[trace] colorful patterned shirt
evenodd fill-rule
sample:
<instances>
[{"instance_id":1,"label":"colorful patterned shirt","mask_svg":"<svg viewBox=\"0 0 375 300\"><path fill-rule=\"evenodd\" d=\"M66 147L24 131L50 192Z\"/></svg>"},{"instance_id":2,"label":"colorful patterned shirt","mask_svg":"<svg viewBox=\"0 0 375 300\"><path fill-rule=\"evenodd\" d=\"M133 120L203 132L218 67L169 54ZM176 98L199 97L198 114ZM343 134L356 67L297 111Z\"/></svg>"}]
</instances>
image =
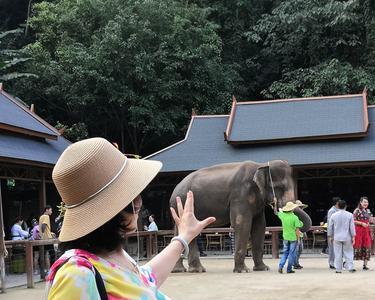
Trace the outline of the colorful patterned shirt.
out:
<instances>
[{"instance_id":1,"label":"colorful patterned shirt","mask_svg":"<svg viewBox=\"0 0 375 300\"><path fill-rule=\"evenodd\" d=\"M368 209L364 209L356 208L353 213L354 220L356 221L360 221L368 223L369 222L372 215L371 211Z\"/></svg>"},{"instance_id":2,"label":"colorful patterned shirt","mask_svg":"<svg viewBox=\"0 0 375 300\"><path fill-rule=\"evenodd\" d=\"M157 281L154 274L149 266L144 266L138 267L133 259L125 252L128 259L135 265L139 272L139 274L124 268L106 260L86 251L74 249L66 252L57 260L51 268L49 276L47 280L46 295L46 299L53 300L71 299L92 300L100 300L100 296L97 288L93 266L97 269L103 279L105 287L109 300L130 300L134 299L147 300L168 300L169 298L162 294L157 287Z\"/></svg>"}]
</instances>

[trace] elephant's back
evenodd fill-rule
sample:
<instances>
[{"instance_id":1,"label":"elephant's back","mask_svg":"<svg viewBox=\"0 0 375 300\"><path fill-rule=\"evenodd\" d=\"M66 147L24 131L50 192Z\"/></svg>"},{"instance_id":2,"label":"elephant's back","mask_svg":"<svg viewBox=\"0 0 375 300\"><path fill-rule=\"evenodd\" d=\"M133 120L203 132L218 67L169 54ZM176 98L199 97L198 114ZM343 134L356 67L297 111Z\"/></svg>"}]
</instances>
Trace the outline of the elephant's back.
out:
<instances>
[{"instance_id":1,"label":"elephant's back","mask_svg":"<svg viewBox=\"0 0 375 300\"><path fill-rule=\"evenodd\" d=\"M222 222L227 224L229 221L228 216L230 200L240 185L242 180L248 180L257 164L253 162L249 161L248 162L234 163L227 163L200 169L191 173L187 176L177 185L172 194L170 201L170 206L175 207L176 203L176 197L180 196L184 203L186 197L186 193L190 190L194 193L195 205L195 211L198 218L204 218L212 215L216 217L218 221L217 223ZM213 224L217 226L219 224Z\"/></svg>"}]
</instances>

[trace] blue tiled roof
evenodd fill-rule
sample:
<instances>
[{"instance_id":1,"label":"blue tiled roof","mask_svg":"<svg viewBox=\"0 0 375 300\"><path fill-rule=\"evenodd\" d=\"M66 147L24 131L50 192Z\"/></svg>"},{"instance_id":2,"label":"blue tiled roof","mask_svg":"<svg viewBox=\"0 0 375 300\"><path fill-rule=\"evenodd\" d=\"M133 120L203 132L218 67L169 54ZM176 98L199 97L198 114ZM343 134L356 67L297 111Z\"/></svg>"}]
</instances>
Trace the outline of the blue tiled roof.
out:
<instances>
[{"instance_id":1,"label":"blue tiled roof","mask_svg":"<svg viewBox=\"0 0 375 300\"><path fill-rule=\"evenodd\" d=\"M34 162L54 165L62 153L71 143L65 139L61 136L58 136L57 140L43 139L29 138L25 136L19 135L0 134L0 160L1 157L13 159L19 159Z\"/></svg>"},{"instance_id":2,"label":"blue tiled roof","mask_svg":"<svg viewBox=\"0 0 375 300\"><path fill-rule=\"evenodd\" d=\"M15 99L9 99L12 98L4 92L0 90L0 123L23 129L34 132L52 136L57 137L58 134L40 121L39 121L37 117L26 111L22 108L22 104L17 104Z\"/></svg>"},{"instance_id":3,"label":"blue tiled roof","mask_svg":"<svg viewBox=\"0 0 375 300\"><path fill-rule=\"evenodd\" d=\"M365 94L355 95L332 97L296 99L292 100L267 101L236 103L231 128L227 138L228 142L247 143L292 139L308 139L333 136L333 137L357 134L365 134L367 129L366 119L367 115L365 98Z\"/></svg>"},{"instance_id":4,"label":"blue tiled roof","mask_svg":"<svg viewBox=\"0 0 375 300\"><path fill-rule=\"evenodd\" d=\"M260 162L266 162L270 160L279 159L288 160L291 165L298 166L296 165L332 164L352 162L375 162L375 107L368 107L368 115L370 126L366 137L353 139L329 140L272 144L258 144L235 146L229 144L224 140L223 133L226 129L229 116L212 117L206 116L193 117L191 123L190 129L185 140L149 156L145 159L155 159L163 162L162 172L169 172L190 171L220 163L235 162L249 160Z\"/></svg>"},{"instance_id":5,"label":"blue tiled roof","mask_svg":"<svg viewBox=\"0 0 375 300\"><path fill-rule=\"evenodd\" d=\"M61 136L53 127L36 115L31 112L20 103L2 90L0 85L0 125L8 125L8 127L1 126L0 137L0 159L11 159L27 161L35 163L54 165L62 153L71 143ZM17 130L22 128L22 132Z\"/></svg>"}]
</instances>

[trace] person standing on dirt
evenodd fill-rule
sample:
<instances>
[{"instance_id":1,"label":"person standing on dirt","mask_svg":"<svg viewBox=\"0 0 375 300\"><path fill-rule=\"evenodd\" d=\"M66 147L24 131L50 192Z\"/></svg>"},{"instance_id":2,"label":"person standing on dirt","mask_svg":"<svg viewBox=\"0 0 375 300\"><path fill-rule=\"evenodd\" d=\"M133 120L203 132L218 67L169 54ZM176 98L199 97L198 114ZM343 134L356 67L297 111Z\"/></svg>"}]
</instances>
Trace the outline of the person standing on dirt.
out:
<instances>
[{"instance_id":1,"label":"person standing on dirt","mask_svg":"<svg viewBox=\"0 0 375 300\"><path fill-rule=\"evenodd\" d=\"M346 211L346 202L343 200L338 200L338 211L333 214L330 219L328 230L328 240L333 244L335 259L335 263L336 273L341 273L343 266L343 258L345 261L345 268L349 270L352 273L356 271L353 266L353 258L354 254L353 245L355 242L355 238L356 234L355 229L353 215L349 212Z\"/></svg>"},{"instance_id":2,"label":"person standing on dirt","mask_svg":"<svg viewBox=\"0 0 375 300\"><path fill-rule=\"evenodd\" d=\"M297 238L300 234L299 228L303 226L303 224L293 212L294 209L298 207L298 205L292 202L287 202L285 206L279 211L277 211L277 200L275 197L274 202L274 213L278 216L282 223L283 239L283 254L280 260L279 265L278 272L283 274L283 267L288 259L287 273L296 273L292 268L295 262L296 254Z\"/></svg>"},{"instance_id":3,"label":"person standing on dirt","mask_svg":"<svg viewBox=\"0 0 375 300\"><path fill-rule=\"evenodd\" d=\"M327 228L328 228L330 223L330 219L333 214L339 210L338 205L339 200L340 202L340 197L333 197L332 200L332 207L328 210L327 217ZM332 242L331 243L328 237L328 233L327 232L328 251L329 256L328 258L329 268L331 269L335 269L334 263L335 263L334 249Z\"/></svg>"}]
</instances>

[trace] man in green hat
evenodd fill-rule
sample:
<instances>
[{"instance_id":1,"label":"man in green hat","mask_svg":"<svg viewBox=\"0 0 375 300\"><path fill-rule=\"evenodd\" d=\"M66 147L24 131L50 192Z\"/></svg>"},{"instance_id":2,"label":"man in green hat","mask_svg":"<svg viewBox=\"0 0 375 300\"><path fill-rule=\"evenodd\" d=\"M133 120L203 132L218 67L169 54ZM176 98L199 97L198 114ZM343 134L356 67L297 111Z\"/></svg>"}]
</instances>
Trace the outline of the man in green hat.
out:
<instances>
[{"instance_id":1,"label":"man in green hat","mask_svg":"<svg viewBox=\"0 0 375 300\"><path fill-rule=\"evenodd\" d=\"M292 202L287 202L285 206L279 211L277 209L277 200L278 199L274 198L274 213L278 216L282 223L283 235L283 254L280 260L279 265L278 272L283 274L283 267L288 259L287 273L296 273L292 268L295 262L296 256L297 237L298 237L300 233L299 228L303 226L303 224L293 212L294 209L298 207L298 205Z\"/></svg>"}]
</instances>

